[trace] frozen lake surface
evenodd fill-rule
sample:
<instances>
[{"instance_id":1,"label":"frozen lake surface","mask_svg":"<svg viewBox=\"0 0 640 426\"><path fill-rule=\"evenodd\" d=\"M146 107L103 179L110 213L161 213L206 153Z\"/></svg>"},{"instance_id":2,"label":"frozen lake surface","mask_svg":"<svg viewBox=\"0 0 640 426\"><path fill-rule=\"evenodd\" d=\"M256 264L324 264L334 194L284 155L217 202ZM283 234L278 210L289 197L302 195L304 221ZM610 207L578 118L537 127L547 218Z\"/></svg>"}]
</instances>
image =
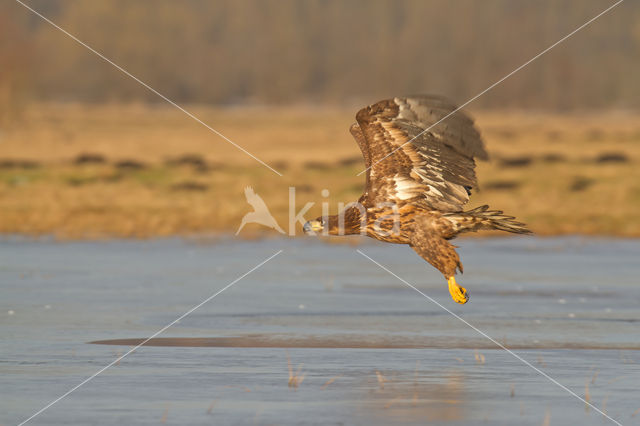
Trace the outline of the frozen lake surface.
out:
<instances>
[{"instance_id":1,"label":"frozen lake surface","mask_svg":"<svg viewBox=\"0 0 640 426\"><path fill-rule=\"evenodd\" d=\"M640 241L585 238L522 238L457 240L466 273L458 280L472 295L468 305L456 305L450 298L444 278L408 247L363 240L361 245L328 244L313 239L203 242L177 240L86 242L62 243L5 238L0 244L0 426L18 424L278 251L283 252L206 303L158 336L31 420L32 425L245 424L311 425L315 424L580 425L615 424L445 310L453 312L625 426L640 423ZM358 253L357 248L433 299L428 299ZM298 387L290 387L288 359L299 382Z\"/></svg>"}]
</instances>

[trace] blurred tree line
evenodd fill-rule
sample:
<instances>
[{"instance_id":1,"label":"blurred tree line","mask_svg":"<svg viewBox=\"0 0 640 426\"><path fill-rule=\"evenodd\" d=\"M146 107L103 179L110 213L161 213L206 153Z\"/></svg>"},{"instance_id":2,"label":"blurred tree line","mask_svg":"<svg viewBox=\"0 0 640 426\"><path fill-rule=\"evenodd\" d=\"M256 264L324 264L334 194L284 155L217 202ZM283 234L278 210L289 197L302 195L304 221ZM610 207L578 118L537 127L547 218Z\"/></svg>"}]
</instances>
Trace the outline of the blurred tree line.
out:
<instances>
[{"instance_id":1,"label":"blurred tree line","mask_svg":"<svg viewBox=\"0 0 640 426\"><path fill-rule=\"evenodd\" d=\"M461 103L473 96L613 3L605 0L189 0L30 0L28 4L168 97L177 101L221 104L302 102L307 103L352 103L403 94L420 93L442 93ZM636 108L640 106L640 3L628 0L476 102L478 106L569 109L578 108ZM157 97L12 0L0 6L0 109L17 101L16 92L41 100L120 101L160 101Z\"/></svg>"}]
</instances>

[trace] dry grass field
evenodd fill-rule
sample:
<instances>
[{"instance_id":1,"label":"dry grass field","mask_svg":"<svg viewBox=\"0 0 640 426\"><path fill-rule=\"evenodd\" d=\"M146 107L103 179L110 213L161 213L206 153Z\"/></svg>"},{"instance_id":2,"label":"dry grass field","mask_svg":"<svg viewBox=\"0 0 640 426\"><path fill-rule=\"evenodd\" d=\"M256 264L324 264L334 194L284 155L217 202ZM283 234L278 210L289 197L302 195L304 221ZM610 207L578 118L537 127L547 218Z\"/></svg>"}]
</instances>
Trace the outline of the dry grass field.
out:
<instances>
[{"instance_id":1,"label":"dry grass field","mask_svg":"<svg viewBox=\"0 0 640 426\"><path fill-rule=\"evenodd\" d=\"M198 117L282 173L280 177L182 113L166 106L122 105L39 104L28 108L19 120L0 133L0 232L34 235L53 235L59 238L151 237L235 232L243 215L252 209L245 201L243 189L250 185L263 198L283 228L287 229L289 198L288 187L295 186L298 210L308 201L316 202L306 218L321 215L321 202L329 202L331 211L337 210L338 202L351 202L359 197L365 177L356 175L364 167L358 148L347 130L357 109L322 109L306 107L216 109L196 106L188 108ZM527 222L535 233L545 235L574 233L600 235L640 236L640 121L631 113L591 113L564 115L523 112L471 111L486 141L492 161L479 164L480 189L473 195L471 205L489 204ZM240 235L253 238L266 230L258 225L247 225ZM323 189L331 191L328 199L320 196Z\"/></svg>"}]
</instances>

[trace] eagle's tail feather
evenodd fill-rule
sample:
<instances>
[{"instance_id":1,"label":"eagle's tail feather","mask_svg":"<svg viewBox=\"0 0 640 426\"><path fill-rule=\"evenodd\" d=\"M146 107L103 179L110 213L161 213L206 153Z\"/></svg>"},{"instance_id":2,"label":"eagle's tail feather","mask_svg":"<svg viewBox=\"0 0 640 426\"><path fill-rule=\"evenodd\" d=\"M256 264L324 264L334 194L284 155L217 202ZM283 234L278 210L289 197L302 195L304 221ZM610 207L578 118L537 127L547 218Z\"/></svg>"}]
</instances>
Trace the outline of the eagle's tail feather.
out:
<instances>
[{"instance_id":1,"label":"eagle's tail feather","mask_svg":"<svg viewBox=\"0 0 640 426\"><path fill-rule=\"evenodd\" d=\"M524 223L516 221L514 217L506 215L501 211L497 210L489 210L488 204L462 213L457 213L449 214L456 219L454 222L457 227L456 232L475 231L482 229L492 229L519 234L531 234L532 232L528 229Z\"/></svg>"}]
</instances>

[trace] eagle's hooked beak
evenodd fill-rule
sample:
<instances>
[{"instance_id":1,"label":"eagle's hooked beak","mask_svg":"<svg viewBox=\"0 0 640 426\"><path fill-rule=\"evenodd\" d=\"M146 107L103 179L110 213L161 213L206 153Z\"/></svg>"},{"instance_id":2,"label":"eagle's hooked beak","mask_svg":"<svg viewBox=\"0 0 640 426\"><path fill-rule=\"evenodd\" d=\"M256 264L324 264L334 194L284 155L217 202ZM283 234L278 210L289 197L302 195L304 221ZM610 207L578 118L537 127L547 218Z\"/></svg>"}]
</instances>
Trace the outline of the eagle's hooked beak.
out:
<instances>
[{"instance_id":1,"label":"eagle's hooked beak","mask_svg":"<svg viewBox=\"0 0 640 426\"><path fill-rule=\"evenodd\" d=\"M317 220L312 220L307 222L306 222L303 227L305 234L310 235L315 235L315 233L317 233L321 232L324 228L324 227L321 221Z\"/></svg>"}]
</instances>

